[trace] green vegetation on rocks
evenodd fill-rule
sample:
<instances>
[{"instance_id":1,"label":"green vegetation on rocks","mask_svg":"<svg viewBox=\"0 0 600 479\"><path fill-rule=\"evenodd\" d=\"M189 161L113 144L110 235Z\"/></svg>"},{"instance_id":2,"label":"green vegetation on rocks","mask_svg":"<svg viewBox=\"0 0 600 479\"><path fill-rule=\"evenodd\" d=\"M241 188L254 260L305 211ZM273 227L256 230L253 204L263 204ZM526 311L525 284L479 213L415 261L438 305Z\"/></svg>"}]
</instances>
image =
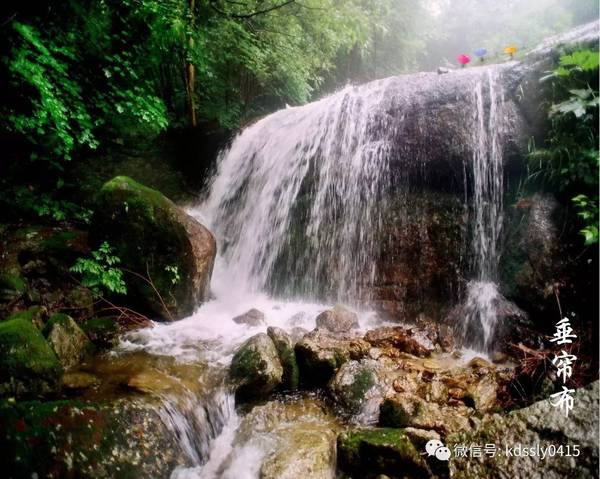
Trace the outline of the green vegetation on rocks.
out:
<instances>
[{"instance_id":1,"label":"green vegetation on rocks","mask_svg":"<svg viewBox=\"0 0 600 479\"><path fill-rule=\"evenodd\" d=\"M244 401L265 397L281 384L283 374L283 370L276 347L268 334L261 333L252 337L244 343L233 357L230 370L230 376L238 385L236 392L236 399Z\"/></svg>"},{"instance_id":2,"label":"green vegetation on rocks","mask_svg":"<svg viewBox=\"0 0 600 479\"><path fill-rule=\"evenodd\" d=\"M176 319L191 314L198 304L208 298L210 277L216 252L216 243L211 233L159 192L144 186L127 177L119 176L106 183L99 192L91 232L91 242L99 245L107 240L114 249L115 255L120 258L120 266L123 270L128 292L127 300L131 307L168 320Z\"/></svg>"},{"instance_id":3,"label":"green vegetation on rocks","mask_svg":"<svg viewBox=\"0 0 600 479\"><path fill-rule=\"evenodd\" d=\"M36 326L29 320L23 317L16 317L0 322L0 395L30 396L29 397L52 392L56 390L62 369L58 359L52 349Z\"/></svg>"},{"instance_id":4,"label":"green vegetation on rocks","mask_svg":"<svg viewBox=\"0 0 600 479\"><path fill-rule=\"evenodd\" d=\"M372 429L356 429L340 434L337 441L338 455L338 466L344 471L358 477L375 477L380 474L386 474L392 477L418 478L429 477L430 473L425 462L418 452L405 432L401 429L385 428L376 428Z\"/></svg>"}]
</instances>

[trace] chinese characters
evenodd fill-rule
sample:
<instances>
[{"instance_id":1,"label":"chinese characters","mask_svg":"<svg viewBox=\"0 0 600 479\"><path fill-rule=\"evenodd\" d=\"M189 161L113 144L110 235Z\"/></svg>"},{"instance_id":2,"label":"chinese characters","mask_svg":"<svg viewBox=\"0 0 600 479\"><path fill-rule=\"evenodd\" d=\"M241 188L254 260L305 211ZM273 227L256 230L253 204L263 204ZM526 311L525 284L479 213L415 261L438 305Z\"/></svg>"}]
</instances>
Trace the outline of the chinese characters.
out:
<instances>
[{"instance_id":1,"label":"chinese characters","mask_svg":"<svg viewBox=\"0 0 600 479\"><path fill-rule=\"evenodd\" d=\"M572 395L576 390L568 388L565 384L568 378L570 378L573 372L573 365L577 358L575 355L571 354L563 349L560 354L556 354L551 363L557 368L557 376L563 380L562 390L551 395L551 404L555 407L557 407L563 411L567 418L574 405L574 400ZM571 326L569 318L563 317L556 325L556 330L550 341L559 345L572 344L573 340L577 338ZM556 400L553 403L552 399Z\"/></svg>"}]
</instances>

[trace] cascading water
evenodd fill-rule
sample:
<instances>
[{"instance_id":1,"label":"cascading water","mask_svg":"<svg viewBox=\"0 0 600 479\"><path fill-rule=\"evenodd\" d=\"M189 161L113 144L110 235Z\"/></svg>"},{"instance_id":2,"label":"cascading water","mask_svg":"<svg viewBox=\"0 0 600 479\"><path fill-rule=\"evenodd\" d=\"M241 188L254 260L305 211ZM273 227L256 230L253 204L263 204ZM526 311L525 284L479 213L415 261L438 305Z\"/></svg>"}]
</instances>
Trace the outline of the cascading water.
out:
<instances>
[{"instance_id":1,"label":"cascading water","mask_svg":"<svg viewBox=\"0 0 600 479\"><path fill-rule=\"evenodd\" d=\"M499 79L492 70L487 72L487 82L479 81L474 91L474 103L476 107L474 118L475 137L472 160L473 188L473 219L472 223L473 267L475 278L468 283L465 307L465 317L461 327L463 345L485 352L490 351L498 321L496 304L500 296L496 282L498 273L499 251L499 242L503 219L503 161L501 137L504 133L507 114L503 111L504 101L503 93L499 85ZM489 106L485 108L485 88L487 88L487 99Z\"/></svg>"},{"instance_id":2,"label":"cascading water","mask_svg":"<svg viewBox=\"0 0 600 479\"><path fill-rule=\"evenodd\" d=\"M234 278L239 288L254 291L272 290L290 296L348 301L361 296L361 283L371 281L374 275L373 260L376 246L373 233L381 223L381 214L385 209L385 195L389 189L389 166L395 122L384 113L383 100L391 94L390 82L380 81L361 87L349 87L320 101L301 107L285 109L269 116L243 131L219 158L219 168L208 199L201 207L221 242L222 260L217 266L229 270L228 278Z\"/></svg>"},{"instance_id":3,"label":"cascading water","mask_svg":"<svg viewBox=\"0 0 600 479\"><path fill-rule=\"evenodd\" d=\"M219 157L216 172L205 201L190 211L214 232L220 247L211 284L215 299L203 305L194 315L181 321L136 332L122 344L123 349L178 356L183 361L205 361L226 368L240 343L269 326L315 328L315 316L335 302L367 303L376 274L388 206L392 203L415 209L406 199L409 193L444 191L456 196L464 194L472 214L472 250L474 278L468 288L467 313L463 323L463 345L485 351L493 337L496 319L494 304L498 263L498 242L502 221L502 165L503 105L500 77L503 65L460 70L449 75L419 74L384 79L360 86L350 86L317 102L276 112L246 128ZM243 420L235 411L231 394L226 393L208 416L202 412L203 400L190 409L171 401L163 412L165 421L179 435L193 467L176 469L173 478L258 477L267 450L280 440L270 432L241 444L237 432ZM234 323L231 318L252 308L265 312L267 325L253 326ZM370 311L359 310L361 327L369 327ZM196 440L198 424L208 424L209 434ZM402 228L402 213L394 218ZM300 323L289 319L301 317Z\"/></svg>"}]
</instances>

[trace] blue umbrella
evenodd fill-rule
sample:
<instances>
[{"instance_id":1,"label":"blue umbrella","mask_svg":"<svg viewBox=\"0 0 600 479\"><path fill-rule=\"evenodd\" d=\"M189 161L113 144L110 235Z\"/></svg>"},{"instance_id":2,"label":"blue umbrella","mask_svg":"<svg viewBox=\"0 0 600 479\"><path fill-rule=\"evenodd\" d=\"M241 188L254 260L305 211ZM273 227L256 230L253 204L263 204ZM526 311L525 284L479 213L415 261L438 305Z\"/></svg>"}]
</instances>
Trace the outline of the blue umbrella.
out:
<instances>
[{"instance_id":1,"label":"blue umbrella","mask_svg":"<svg viewBox=\"0 0 600 479\"><path fill-rule=\"evenodd\" d=\"M487 50L484 48L479 48L474 51L474 55L478 57L483 63L484 59L484 58L487 53Z\"/></svg>"}]
</instances>

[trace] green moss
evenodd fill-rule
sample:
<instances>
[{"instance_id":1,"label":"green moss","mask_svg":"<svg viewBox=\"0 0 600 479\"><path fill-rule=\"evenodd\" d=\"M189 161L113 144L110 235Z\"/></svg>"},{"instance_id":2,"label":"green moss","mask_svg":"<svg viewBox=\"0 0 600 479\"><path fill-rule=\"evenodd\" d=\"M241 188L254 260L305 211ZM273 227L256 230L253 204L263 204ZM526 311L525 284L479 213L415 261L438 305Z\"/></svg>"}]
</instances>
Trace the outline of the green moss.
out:
<instances>
[{"instance_id":1,"label":"green moss","mask_svg":"<svg viewBox=\"0 0 600 479\"><path fill-rule=\"evenodd\" d=\"M350 388L348 399L350 407L356 409L361 405L366 393L375 385L375 378L373 372L367 369L363 368L355 375L355 379Z\"/></svg>"},{"instance_id":2,"label":"green moss","mask_svg":"<svg viewBox=\"0 0 600 479\"><path fill-rule=\"evenodd\" d=\"M68 315L61 313L55 313L50 317L45 326L42 332L46 338L50 332L55 324L59 324L68 330L70 330L72 324L71 319Z\"/></svg>"},{"instance_id":3,"label":"green moss","mask_svg":"<svg viewBox=\"0 0 600 479\"><path fill-rule=\"evenodd\" d=\"M30 322L34 325L39 329L42 330L44 326L45 318L47 314L46 308L38 305L39 306L32 306L24 311L19 311L12 314L6 319L15 319L19 318L24 319Z\"/></svg>"},{"instance_id":4,"label":"green moss","mask_svg":"<svg viewBox=\"0 0 600 479\"><path fill-rule=\"evenodd\" d=\"M428 468L408 437L402 429L386 428L369 428L349 431L338 436L338 462L341 469L354 474L361 472L361 476L375 476L379 474L392 474L395 478L401 471L404 477L428 477Z\"/></svg>"},{"instance_id":5,"label":"green moss","mask_svg":"<svg viewBox=\"0 0 600 479\"><path fill-rule=\"evenodd\" d=\"M189 280L195 273L195 265L190 242L175 205L159 192L142 185L127 177L118 176L105 184L98 194L96 212L93 219L91 236L95 244L100 244L107 240L121 260L122 267L149 278L159 292L170 313L175 316L184 316L192 313L195 306L190 300L195 294ZM130 304L134 308L170 319L153 288L149 283L130 273L126 273L125 278L131 297L139 298L139 304ZM174 285L171 273L166 270L167 266L176 267L181 280Z\"/></svg>"},{"instance_id":6,"label":"green moss","mask_svg":"<svg viewBox=\"0 0 600 479\"><path fill-rule=\"evenodd\" d=\"M284 371L282 384L285 389L292 390L297 389L299 385L299 369L294 350L293 348L287 348L279 354L280 360Z\"/></svg>"},{"instance_id":7,"label":"green moss","mask_svg":"<svg viewBox=\"0 0 600 479\"><path fill-rule=\"evenodd\" d=\"M254 349L248 347L244 347L233 357L230 373L231 377L235 379L244 379L257 373L255 372L262 370L264 366L259 352Z\"/></svg>"},{"instance_id":8,"label":"green moss","mask_svg":"<svg viewBox=\"0 0 600 479\"><path fill-rule=\"evenodd\" d=\"M379 425L385 427L404 427L409 424L410 418L400 403L392 399L389 398L384 400L380 407Z\"/></svg>"},{"instance_id":9,"label":"green moss","mask_svg":"<svg viewBox=\"0 0 600 479\"><path fill-rule=\"evenodd\" d=\"M115 477L124 478L147 477L165 477L176 465L167 444L174 439L167 434L153 407L149 405L138 407L134 404L86 402L70 400L49 402L31 401L11 403L6 401L0 402L0 439L5 457L3 473L8 477L35 477Z\"/></svg>"},{"instance_id":10,"label":"green moss","mask_svg":"<svg viewBox=\"0 0 600 479\"><path fill-rule=\"evenodd\" d=\"M34 326L30 320L24 317L17 317L0 322L0 380L2 392L22 395L37 394L53 388L56 384L62 371L58 359L38 329Z\"/></svg>"}]
</instances>

